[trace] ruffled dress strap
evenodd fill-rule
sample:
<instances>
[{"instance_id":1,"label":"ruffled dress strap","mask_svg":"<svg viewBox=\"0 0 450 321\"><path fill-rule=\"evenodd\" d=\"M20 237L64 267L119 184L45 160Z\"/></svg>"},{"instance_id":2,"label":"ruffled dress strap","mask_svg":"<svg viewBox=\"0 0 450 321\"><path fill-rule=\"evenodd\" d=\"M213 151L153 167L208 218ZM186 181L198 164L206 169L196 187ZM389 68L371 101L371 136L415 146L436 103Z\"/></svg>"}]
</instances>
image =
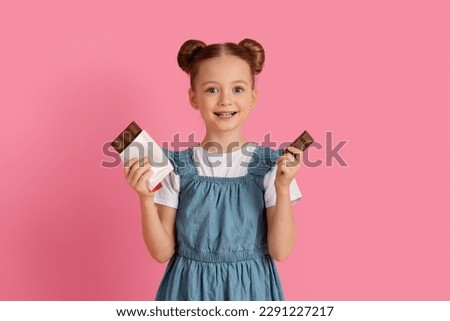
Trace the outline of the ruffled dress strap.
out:
<instances>
[{"instance_id":1,"label":"ruffled dress strap","mask_svg":"<svg viewBox=\"0 0 450 321\"><path fill-rule=\"evenodd\" d=\"M253 155L248 167L248 174L258 177L263 177L274 167L279 156L282 155L283 149L276 150L266 147L262 146L258 146Z\"/></svg>"},{"instance_id":2,"label":"ruffled dress strap","mask_svg":"<svg viewBox=\"0 0 450 321\"><path fill-rule=\"evenodd\" d=\"M181 151L171 151L166 149L162 149L166 155L171 162L174 168L174 172L180 176L182 186L186 181L186 180L194 176L199 175L193 159L192 154L192 149L191 148Z\"/></svg>"}]
</instances>

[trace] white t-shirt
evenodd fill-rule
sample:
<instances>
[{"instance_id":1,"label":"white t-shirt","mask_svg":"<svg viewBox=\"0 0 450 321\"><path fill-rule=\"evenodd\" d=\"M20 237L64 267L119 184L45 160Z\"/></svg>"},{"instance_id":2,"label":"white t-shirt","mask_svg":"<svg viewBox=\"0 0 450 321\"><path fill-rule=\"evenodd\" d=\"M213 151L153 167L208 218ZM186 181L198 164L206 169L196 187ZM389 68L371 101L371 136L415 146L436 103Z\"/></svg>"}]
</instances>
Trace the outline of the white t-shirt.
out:
<instances>
[{"instance_id":1,"label":"white t-shirt","mask_svg":"<svg viewBox=\"0 0 450 321\"><path fill-rule=\"evenodd\" d=\"M211 153L198 146L193 147L193 159L197 166L199 176L224 177L236 177L245 176L248 171L247 165L251 162L252 154L257 146L248 144L245 148L245 152L241 149L228 153ZM178 208L178 199L180 188L180 176L173 171L160 182L164 186L156 192L154 198L155 203L175 208ZM276 163L273 168L265 175L263 182L265 193L264 195L266 208L274 206L276 202L276 193L274 184L277 168ZM294 178L290 186L290 190L291 202L294 203L299 200L302 196L298 186Z\"/></svg>"}]
</instances>

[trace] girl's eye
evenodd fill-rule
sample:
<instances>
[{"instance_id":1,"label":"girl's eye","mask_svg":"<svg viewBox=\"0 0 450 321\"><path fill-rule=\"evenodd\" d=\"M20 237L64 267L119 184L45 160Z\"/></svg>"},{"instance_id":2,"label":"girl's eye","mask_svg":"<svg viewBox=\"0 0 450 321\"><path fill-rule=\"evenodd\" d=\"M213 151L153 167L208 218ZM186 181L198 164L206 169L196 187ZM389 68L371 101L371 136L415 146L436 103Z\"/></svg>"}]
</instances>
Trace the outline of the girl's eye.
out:
<instances>
[{"instance_id":1,"label":"girl's eye","mask_svg":"<svg viewBox=\"0 0 450 321\"><path fill-rule=\"evenodd\" d=\"M235 93L242 93L244 90L244 88L240 86L235 87L233 90Z\"/></svg>"},{"instance_id":2,"label":"girl's eye","mask_svg":"<svg viewBox=\"0 0 450 321\"><path fill-rule=\"evenodd\" d=\"M217 93L218 91L218 89L214 87L210 87L209 89L208 87L206 91L209 93Z\"/></svg>"}]
</instances>

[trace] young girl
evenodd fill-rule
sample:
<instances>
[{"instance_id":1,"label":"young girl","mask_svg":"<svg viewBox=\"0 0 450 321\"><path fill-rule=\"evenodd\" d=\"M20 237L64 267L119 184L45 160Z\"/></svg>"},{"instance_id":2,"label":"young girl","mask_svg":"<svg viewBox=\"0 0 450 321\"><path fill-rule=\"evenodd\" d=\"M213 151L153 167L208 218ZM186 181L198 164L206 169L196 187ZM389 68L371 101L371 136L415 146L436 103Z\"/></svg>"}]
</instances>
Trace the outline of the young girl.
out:
<instances>
[{"instance_id":1,"label":"young girl","mask_svg":"<svg viewBox=\"0 0 450 321\"><path fill-rule=\"evenodd\" d=\"M280 261L288 257L293 248L296 235L291 204L302 196L293 177L299 172L303 152L293 147L288 148L294 155L264 147L245 139L242 126L257 100L254 76L262 71L264 60L264 49L258 42L246 38L238 44L230 43L207 45L199 40L188 40L181 47L178 54L178 63L181 69L190 75L189 101L192 107L200 112L206 127L206 134L200 145L181 151L165 151L175 169L162 183L164 187L156 192L150 192L145 182L151 176L151 168L146 157L142 163L133 158L125 168L125 175L128 183L139 195L142 219L143 236L151 256L160 263L170 260L156 295L156 300L284 300L283 293L274 259Z\"/></svg>"}]
</instances>

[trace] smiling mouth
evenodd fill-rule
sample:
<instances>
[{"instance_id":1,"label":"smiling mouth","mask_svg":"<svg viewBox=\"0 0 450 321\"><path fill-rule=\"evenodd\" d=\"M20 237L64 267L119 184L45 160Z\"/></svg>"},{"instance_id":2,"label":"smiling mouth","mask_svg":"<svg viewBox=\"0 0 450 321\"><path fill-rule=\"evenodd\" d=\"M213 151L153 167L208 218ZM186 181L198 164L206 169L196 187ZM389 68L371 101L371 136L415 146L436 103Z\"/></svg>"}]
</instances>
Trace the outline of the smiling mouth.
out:
<instances>
[{"instance_id":1,"label":"smiling mouth","mask_svg":"<svg viewBox=\"0 0 450 321\"><path fill-rule=\"evenodd\" d=\"M234 115L238 113L236 112L214 112L214 114L220 117L224 118L228 117L232 117Z\"/></svg>"}]
</instances>

